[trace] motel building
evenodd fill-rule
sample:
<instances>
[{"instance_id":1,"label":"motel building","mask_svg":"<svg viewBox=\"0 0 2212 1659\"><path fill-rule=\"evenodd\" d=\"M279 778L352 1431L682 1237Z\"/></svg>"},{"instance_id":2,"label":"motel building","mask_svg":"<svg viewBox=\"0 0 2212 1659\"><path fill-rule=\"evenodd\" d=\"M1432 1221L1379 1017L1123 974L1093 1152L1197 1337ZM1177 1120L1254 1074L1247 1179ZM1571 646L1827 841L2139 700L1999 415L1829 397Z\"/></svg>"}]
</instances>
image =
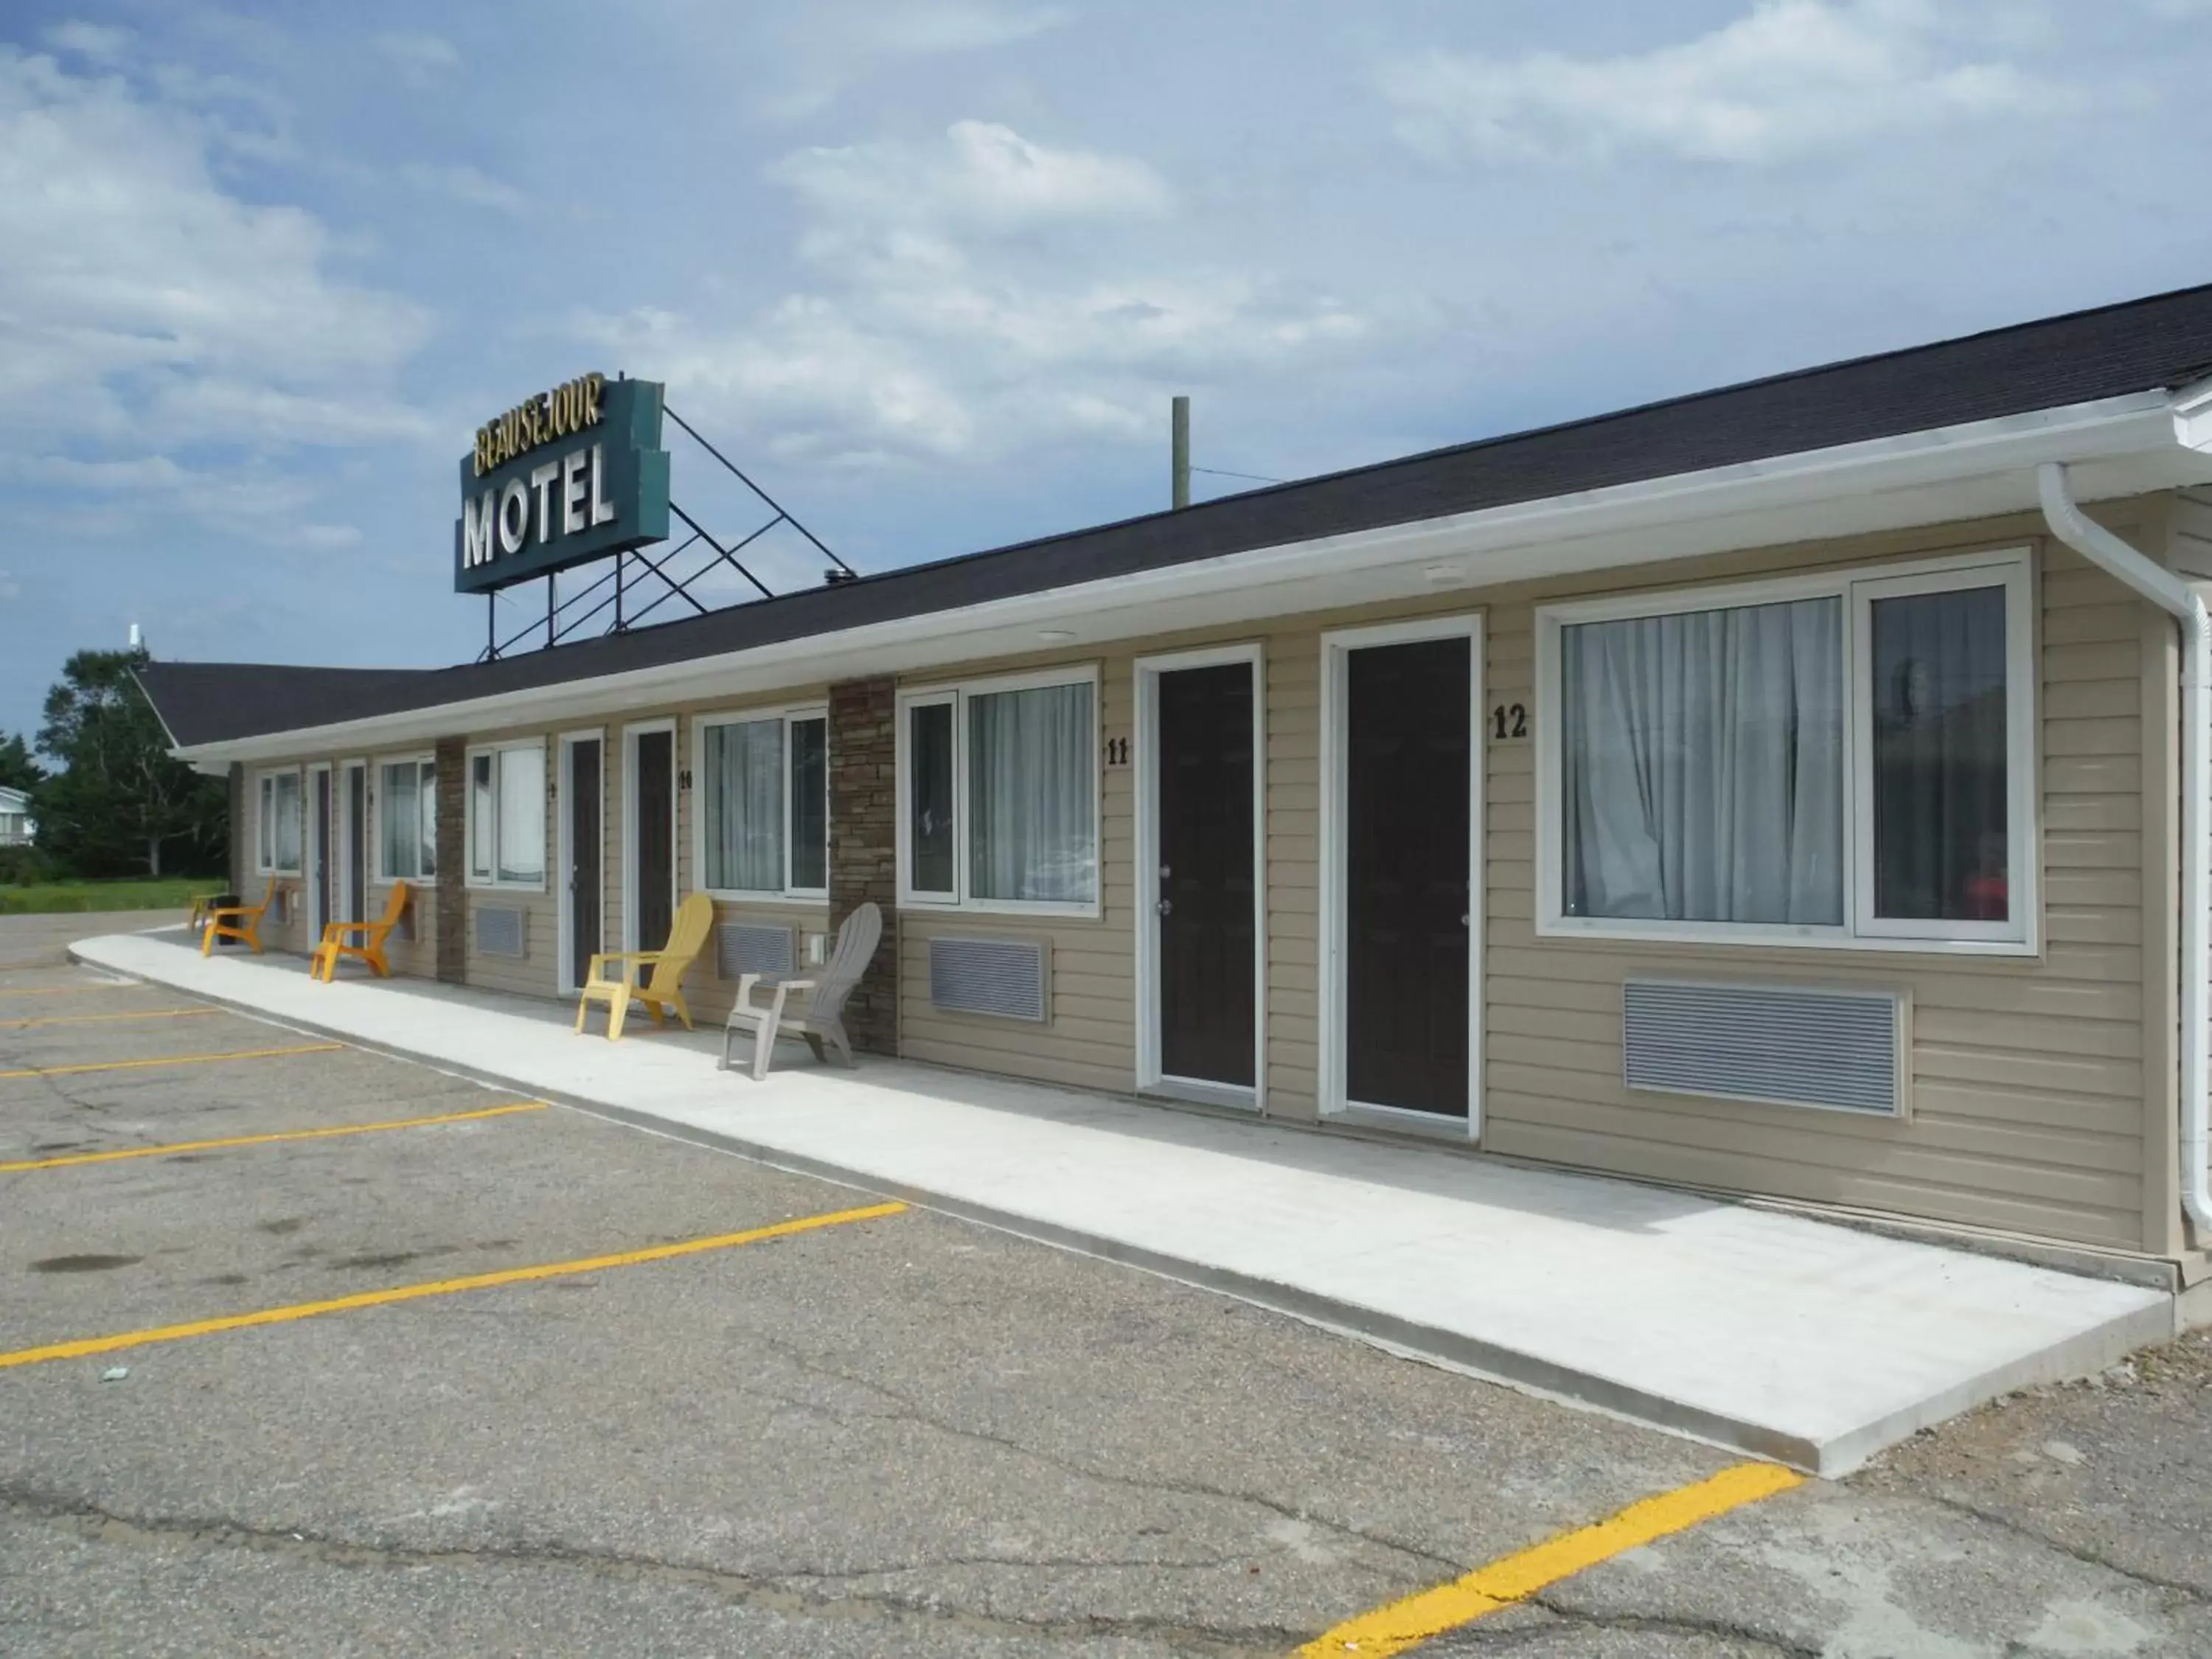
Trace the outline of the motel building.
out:
<instances>
[{"instance_id":1,"label":"motel building","mask_svg":"<svg viewBox=\"0 0 2212 1659\"><path fill-rule=\"evenodd\" d=\"M280 890L264 939L304 953L327 919L377 915L395 879L414 885L397 971L538 999L573 996L592 951L658 946L686 895L711 893L719 925L688 988L702 1023L720 1021L741 972L804 968L859 903L882 907L884 939L846 1015L863 1053L1428 1146L1761 1198L2048 1254L2162 1260L2197 1279L2212 1242L2205 1133L2212 470L2212 287L1785 375L465 665L428 670L157 662L143 677L180 757L229 781L237 891ZM455 585L477 592L667 536L658 386L589 376L489 422L460 468Z\"/></svg>"}]
</instances>

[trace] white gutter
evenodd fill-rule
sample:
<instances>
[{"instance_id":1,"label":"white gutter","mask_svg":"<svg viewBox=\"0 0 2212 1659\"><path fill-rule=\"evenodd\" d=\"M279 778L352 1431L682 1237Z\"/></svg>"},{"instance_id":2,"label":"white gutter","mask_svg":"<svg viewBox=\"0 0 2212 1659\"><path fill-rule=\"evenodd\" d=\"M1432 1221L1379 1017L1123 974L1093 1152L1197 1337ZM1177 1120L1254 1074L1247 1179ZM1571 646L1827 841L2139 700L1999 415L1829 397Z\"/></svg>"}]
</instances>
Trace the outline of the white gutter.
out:
<instances>
[{"instance_id":1,"label":"white gutter","mask_svg":"<svg viewBox=\"0 0 2212 1659\"><path fill-rule=\"evenodd\" d=\"M2212 957L2208 957L2208 903L2212 898L2212 617L2185 581L2082 514L2070 494L2064 464L2045 463L2038 467L2039 494L2045 519L2059 540L2179 620L2183 660L2181 728L2182 844L2180 907L2179 1171L2182 1200L2200 1247L2212 1245L2212 1170L2208 1170L2208 1018L2212 1018Z\"/></svg>"}]
</instances>

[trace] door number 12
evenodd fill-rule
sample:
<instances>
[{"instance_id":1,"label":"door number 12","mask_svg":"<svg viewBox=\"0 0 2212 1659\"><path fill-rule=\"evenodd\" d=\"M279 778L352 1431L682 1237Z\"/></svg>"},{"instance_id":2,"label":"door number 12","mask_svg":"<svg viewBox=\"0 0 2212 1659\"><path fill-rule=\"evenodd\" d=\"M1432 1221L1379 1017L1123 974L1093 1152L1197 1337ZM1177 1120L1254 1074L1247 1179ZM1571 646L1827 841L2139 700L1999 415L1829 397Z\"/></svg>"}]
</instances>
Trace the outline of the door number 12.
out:
<instances>
[{"instance_id":1,"label":"door number 12","mask_svg":"<svg viewBox=\"0 0 2212 1659\"><path fill-rule=\"evenodd\" d=\"M1509 705L1498 705L1492 713L1492 735L1494 740L1525 738L1528 734L1528 714L1525 706L1517 702Z\"/></svg>"}]
</instances>

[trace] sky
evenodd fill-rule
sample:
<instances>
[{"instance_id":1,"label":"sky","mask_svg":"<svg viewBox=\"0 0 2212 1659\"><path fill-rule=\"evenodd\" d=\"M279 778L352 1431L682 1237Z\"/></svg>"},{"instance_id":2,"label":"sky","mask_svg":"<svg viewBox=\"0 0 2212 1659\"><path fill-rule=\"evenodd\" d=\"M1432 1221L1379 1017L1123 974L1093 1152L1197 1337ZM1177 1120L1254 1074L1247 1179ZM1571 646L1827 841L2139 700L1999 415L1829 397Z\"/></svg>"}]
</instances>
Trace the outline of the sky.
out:
<instances>
[{"instance_id":1,"label":"sky","mask_svg":"<svg viewBox=\"0 0 2212 1659\"><path fill-rule=\"evenodd\" d=\"M1210 0L624 1L540 0L528 7L9 3L0 13L0 732L27 729L70 650L123 645L134 622L160 658L415 665L469 660L485 640L484 602L451 591L458 465L477 425L531 393L588 370L640 375L842 558L868 573L1166 507L1169 398L1191 395L1198 497L1319 472L1768 374L2212 280L2203 87L2212 80L2212 0ZM726 541L768 515L672 431L673 497ZM781 530L748 552L777 592L820 580L821 555ZM543 589L502 605L500 632L525 624Z\"/></svg>"}]
</instances>

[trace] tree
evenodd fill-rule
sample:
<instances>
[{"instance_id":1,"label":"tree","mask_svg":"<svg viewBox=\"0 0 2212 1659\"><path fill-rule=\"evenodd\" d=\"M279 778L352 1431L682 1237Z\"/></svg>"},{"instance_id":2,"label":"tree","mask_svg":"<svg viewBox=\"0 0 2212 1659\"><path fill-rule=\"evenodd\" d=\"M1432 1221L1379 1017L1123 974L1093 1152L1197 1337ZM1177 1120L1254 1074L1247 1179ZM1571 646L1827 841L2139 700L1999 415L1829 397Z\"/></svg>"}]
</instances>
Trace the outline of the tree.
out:
<instances>
[{"instance_id":1,"label":"tree","mask_svg":"<svg viewBox=\"0 0 2212 1659\"><path fill-rule=\"evenodd\" d=\"M44 775L33 759L25 738L20 734L0 736L0 787L30 791L41 781Z\"/></svg>"},{"instance_id":2,"label":"tree","mask_svg":"<svg viewBox=\"0 0 2212 1659\"><path fill-rule=\"evenodd\" d=\"M169 755L166 733L134 674L149 659L143 648L126 651L81 650L70 657L46 701L37 747L63 769L34 786L32 800L41 845L62 868L76 875L161 874L165 868L214 873L225 866L228 840L228 792L223 781L202 776Z\"/></svg>"}]
</instances>

